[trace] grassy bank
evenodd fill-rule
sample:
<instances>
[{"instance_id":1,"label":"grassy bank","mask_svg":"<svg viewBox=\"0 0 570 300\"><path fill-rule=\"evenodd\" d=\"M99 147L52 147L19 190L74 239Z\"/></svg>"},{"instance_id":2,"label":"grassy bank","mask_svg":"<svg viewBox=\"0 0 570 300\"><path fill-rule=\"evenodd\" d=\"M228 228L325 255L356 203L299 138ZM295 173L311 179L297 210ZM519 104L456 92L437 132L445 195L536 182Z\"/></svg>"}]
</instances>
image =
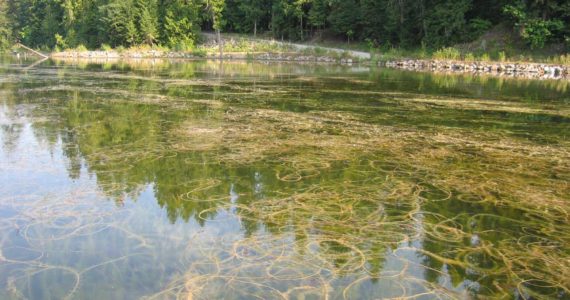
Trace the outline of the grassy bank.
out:
<instances>
[{"instance_id":1,"label":"grassy bank","mask_svg":"<svg viewBox=\"0 0 570 300\"><path fill-rule=\"evenodd\" d=\"M528 53L522 53L514 55L510 55L505 51L498 51L484 52L480 51L474 52L462 50L456 47L448 47L437 50L419 49L408 50L397 48L391 48L384 51L377 49L370 50L373 55L373 60L382 61L389 61L409 59L434 60L448 60L472 62L498 62L503 63L507 62L518 63L542 63L551 64L570 65L570 53L549 56L543 55L535 55Z\"/></svg>"}]
</instances>

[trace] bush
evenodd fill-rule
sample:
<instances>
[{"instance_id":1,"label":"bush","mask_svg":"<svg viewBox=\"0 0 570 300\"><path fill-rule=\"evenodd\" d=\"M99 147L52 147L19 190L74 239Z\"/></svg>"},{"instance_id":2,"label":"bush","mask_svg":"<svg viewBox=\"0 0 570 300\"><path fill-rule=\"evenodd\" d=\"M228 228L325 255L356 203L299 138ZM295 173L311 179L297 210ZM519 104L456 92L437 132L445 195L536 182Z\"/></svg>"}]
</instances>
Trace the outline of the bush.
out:
<instances>
[{"instance_id":1,"label":"bush","mask_svg":"<svg viewBox=\"0 0 570 300\"><path fill-rule=\"evenodd\" d=\"M102 44L101 46L101 50L106 51L111 51L112 49L112 47L110 45L106 44Z\"/></svg>"},{"instance_id":2,"label":"bush","mask_svg":"<svg viewBox=\"0 0 570 300\"><path fill-rule=\"evenodd\" d=\"M62 50L60 49L66 49L67 47L67 45L64 38L60 35L56 33L55 36L56 43L54 48L55 52L58 52Z\"/></svg>"},{"instance_id":3,"label":"bush","mask_svg":"<svg viewBox=\"0 0 570 300\"><path fill-rule=\"evenodd\" d=\"M491 60L488 54L487 53L483 53L485 54L482 54L479 60L482 61L486 62Z\"/></svg>"}]
</instances>

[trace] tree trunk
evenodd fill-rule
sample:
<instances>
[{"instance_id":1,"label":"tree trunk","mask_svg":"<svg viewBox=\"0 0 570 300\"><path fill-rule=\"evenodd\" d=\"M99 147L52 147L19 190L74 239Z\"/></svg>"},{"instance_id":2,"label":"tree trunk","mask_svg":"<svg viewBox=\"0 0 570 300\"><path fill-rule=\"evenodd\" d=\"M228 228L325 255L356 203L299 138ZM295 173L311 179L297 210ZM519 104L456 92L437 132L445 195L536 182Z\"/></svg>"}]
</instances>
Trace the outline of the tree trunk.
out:
<instances>
[{"instance_id":1,"label":"tree trunk","mask_svg":"<svg viewBox=\"0 0 570 300\"><path fill-rule=\"evenodd\" d=\"M300 19L300 33L301 41L305 40L303 38L303 14L301 14Z\"/></svg>"},{"instance_id":2,"label":"tree trunk","mask_svg":"<svg viewBox=\"0 0 570 300\"><path fill-rule=\"evenodd\" d=\"M254 37L258 36L257 35L257 20L255 20L254 25Z\"/></svg>"},{"instance_id":3,"label":"tree trunk","mask_svg":"<svg viewBox=\"0 0 570 300\"><path fill-rule=\"evenodd\" d=\"M220 57L220 59L223 59L223 46L220 29L219 28L215 28L217 36L219 49ZM215 13L212 12L213 27L219 27L215 24L217 24L216 20L216 16Z\"/></svg>"},{"instance_id":4,"label":"tree trunk","mask_svg":"<svg viewBox=\"0 0 570 300\"><path fill-rule=\"evenodd\" d=\"M220 29L216 29L218 40L219 47L220 59L223 59L223 43L222 41Z\"/></svg>"}]
</instances>

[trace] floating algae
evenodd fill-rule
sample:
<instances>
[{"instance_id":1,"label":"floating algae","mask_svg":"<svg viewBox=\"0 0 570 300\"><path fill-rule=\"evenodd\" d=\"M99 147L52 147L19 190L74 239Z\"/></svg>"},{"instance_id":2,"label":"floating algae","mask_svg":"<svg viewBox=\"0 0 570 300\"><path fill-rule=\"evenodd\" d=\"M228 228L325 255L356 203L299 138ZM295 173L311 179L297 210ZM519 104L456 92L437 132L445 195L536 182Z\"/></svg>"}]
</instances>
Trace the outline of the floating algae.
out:
<instances>
[{"instance_id":1,"label":"floating algae","mask_svg":"<svg viewBox=\"0 0 570 300\"><path fill-rule=\"evenodd\" d=\"M43 69L23 75L19 84L2 85L6 96L0 108L2 118L0 178L0 266L0 298L41 298L254 299L400 299L523 298L566 299L570 293L570 142L566 136L568 103L551 99L547 108L535 103L508 99L468 99L464 96L420 95L416 89L395 88L384 92L375 79L356 75L299 76L282 75L286 67L260 67L263 72L255 77L248 64L226 65L190 64L192 85L169 84L182 76L179 65L114 69L120 73L109 76L103 71L56 68L65 75L56 86ZM439 93L455 93L459 81ZM82 83L96 84L91 90Z\"/></svg>"}]
</instances>

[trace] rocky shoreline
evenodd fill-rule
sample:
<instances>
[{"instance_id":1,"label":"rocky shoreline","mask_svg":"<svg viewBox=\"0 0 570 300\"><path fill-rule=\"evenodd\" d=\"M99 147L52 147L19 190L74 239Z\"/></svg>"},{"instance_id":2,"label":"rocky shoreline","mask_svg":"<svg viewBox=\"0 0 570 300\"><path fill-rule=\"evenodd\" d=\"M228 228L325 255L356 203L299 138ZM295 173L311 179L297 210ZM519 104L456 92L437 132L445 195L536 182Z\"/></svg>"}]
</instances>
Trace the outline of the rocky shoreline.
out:
<instances>
[{"instance_id":1,"label":"rocky shoreline","mask_svg":"<svg viewBox=\"0 0 570 300\"><path fill-rule=\"evenodd\" d=\"M212 55L204 54L195 54L187 52L165 52L152 50L141 52L131 51L127 52L107 51L85 51L79 52L71 51L52 53L50 57L59 58L103 59L107 58L112 59L131 59L154 58L181 59L218 59L221 57L217 54ZM224 53L223 58L229 60L235 59L244 60L246 59L268 61L282 61L305 62L337 63L346 64L353 64L355 60L351 58L338 58L327 56L306 55L294 52L280 53L269 53L261 52L259 53Z\"/></svg>"},{"instance_id":2,"label":"rocky shoreline","mask_svg":"<svg viewBox=\"0 0 570 300\"><path fill-rule=\"evenodd\" d=\"M416 71L427 71L437 73L461 73L484 74L498 76L543 79L565 79L570 80L570 66L538 63L481 62L474 62L443 60L408 60L380 61L376 64L381 67L393 68ZM71 51L52 53L51 57L58 58L91 59L133 59L156 58L179 59L220 59L219 55L196 54L185 52L166 52L154 50L146 51L127 51L123 52L113 51ZM293 52L289 53L225 53L222 59L233 60L280 61L291 62L340 64L347 65L357 64L372 65L371 61L348 57L339 57L311 55L307 55L300 53Z\"/></svg>"},{"instance_id":3,"label":"rocky shoreline","mask_svg":"<svg viewBox=\"0 0 570 300\"><path fill-rule=\"evenodd\" d=\"M535 78L552 79L570 79L570 66L566 65L560 65L536 63L483 62L447 61L443 60L401 60L397 61L380 62L379 65L391 68L395 68L408 70L427 71L442 73L479 73L492 74L501 76Z\"/></svg>"}]
</instances>

